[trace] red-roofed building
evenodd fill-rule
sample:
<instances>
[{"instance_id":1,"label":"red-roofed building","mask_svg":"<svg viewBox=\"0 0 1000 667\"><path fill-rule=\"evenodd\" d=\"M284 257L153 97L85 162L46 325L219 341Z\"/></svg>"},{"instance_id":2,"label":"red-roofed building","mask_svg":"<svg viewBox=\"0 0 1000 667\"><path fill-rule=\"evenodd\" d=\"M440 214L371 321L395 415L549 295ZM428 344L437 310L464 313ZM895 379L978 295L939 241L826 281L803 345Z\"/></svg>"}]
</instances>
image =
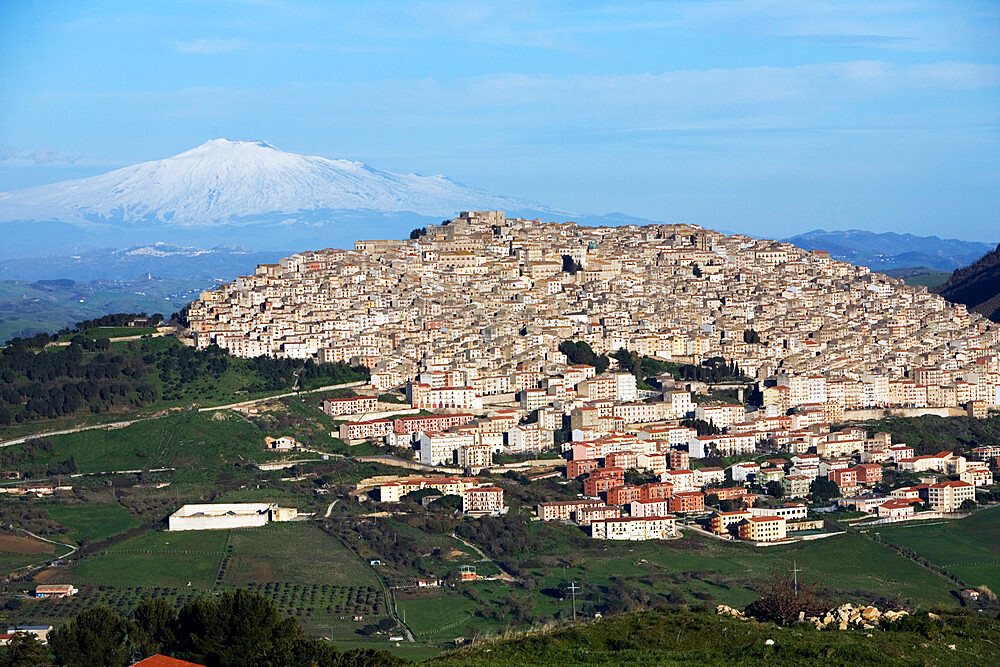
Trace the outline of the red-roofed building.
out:
<instances>
[{"instance_id":1,"label":"red-roofed building","mask_svg":"<svg viewBox=\"0 0 1000 667\"><path fill-rule=\"evenodd\" d=\"M624 470L620 468L602 468L592 471L588 477L584 482L584 495L591 496L597 496L608 491L615 486L619 486L624 484Z\"/></svg>"},{"instance_id":2,"label":"red-roofed building","mask_svg":"<svg viewBox=\"0 0 1000 667\"><path fill-rule=\"evenodd\" d=\"M929 485L928 490L928 501L933 510L947 512L957 511L966 500L975 500L975 485L960 481L947 481Z\"/></svg>"},{"instance_id":3,"label":"red-roofed building","mask_svg":"<svg viewBox=\"0 0 1000 667\"><path fill-rule=\"evenodd\" d=\"M646 502L661 500L669 498L673 493L673 484L669 482L654 482L641 485L640 500Z\"/></svg>"},{"instance_id":4,"label":"red-roofed building","mask_svg":"<svg viewBox=\"0 0 1000 667\"><path fill-rule=\"evenodd\" d=\"M882 466L874 463L863 463L853 468L856 474L856 479L858 484L869 486L881 483L883 479L883 471Z\"/></svg>"},{"instance_id":5,"label":"red-roofed building","mask_svg":"<svg viewBox=\"0 0 1000 667\"><path fill-rule=\"evenodd\" d=\"M503 489L495 486L483 486L466 489L462 495L462 511L466 514L499 514L503 509Z\"/></svg>"},{"instance_id":6,"label":"red-roofed building","mask_svg":"<svg viewBox=\"0 0 1000 667\"><path fill-rule=\"evenodd\" d=\"M700 490L674 493L669 499L669 507L671 512L680 513L685 513L702 511L705 507L704 502L705 495Z\"/></svg>"},{"instance_id":7,"label":"red-roofed building","mask_svg":"<svg viewBox=\"0 0 1000 667\"><path fill-rule=\"evenodd\" d=\"M205 667L199 663L195 663L166 656L157 654L133 664L133 667Z\"/></svg>"},{"instance_id":8,"label":"red-roofed building","mask_svg":"<svg viewBox=\"0 0 1000 667\"><path fill-rule=\"evenodd\" d=\"M581 459L579 460L571 460L567 462L567 478L572 479L584 474L588 474L601 466L597 459Z\"/></svg>"},{"instance_id":9,"label":"red-roofed building","mask_svg":"<svg viewBox=\"0 0 1000 667\"><path fill-rule=\"evenodd\" d=\"M739 539L761 542L769 542L781 540L786 538L786 519L776 516L761 516L745 519L739 526Z\"/></svg>"},{"instance_id":10,"label":"red-roofed building","mask_svg":"<svg viewBox=\"0 0 1000 667\"><path fill-rule=\"evenodd\" d=\"M621 516L621 508L618 506L613 506L609 504L600 504L580 507L576 510L575 515L576 522L580 525L591 525L594 521L603 520L611 518L617 518Z\"/></svg>"},{"instance_id":11,"label":"red-roofed building","mask_svg":"<svg viewBox=\"0 0 1000 667\"><path fill-rule=\"evenodd\" d=\"M636 485L622 485L611 488L607 493L607 501L609 505L625 505L641 498L641 487Z\"/></svg>"},{"instance_id":12,"label":"red-roofed building","mask_svg":"<svg viewBox=\"0 0 1000 667\"><path fill-rule=\"evenodd\" d=\"M377 397L373 396L352 396L354 397L325 399L322 408L326 415L335 416L373 412L377 411Z\"/></svg>"}]
</instances>

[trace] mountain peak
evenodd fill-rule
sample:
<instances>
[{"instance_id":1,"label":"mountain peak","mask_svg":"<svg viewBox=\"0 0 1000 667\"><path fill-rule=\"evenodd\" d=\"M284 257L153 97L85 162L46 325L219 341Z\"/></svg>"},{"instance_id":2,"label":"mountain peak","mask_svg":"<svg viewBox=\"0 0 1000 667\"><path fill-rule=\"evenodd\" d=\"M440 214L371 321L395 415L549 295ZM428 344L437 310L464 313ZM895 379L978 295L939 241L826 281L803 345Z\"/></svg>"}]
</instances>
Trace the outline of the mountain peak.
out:
<instances>
[{"instance_id":1,"label":"mountain peak","mask_svg":"<svg viewBox=\"0 0 1000 667\"><path fill-rule=\"evenodd\" d=\"M263 148L278 151L276 147L266 141L258 140L236 140L224 138L218 138L209 140L192 150L247 147L248 148Z\"/></svg>"},{"instance_id":2,"label":"mountain peak","mask_svg":"<svg viewBox=\"0 0 1000 667\"><path fill-rule=\"evenodd\" d=\"M562 213L536 203L492 194L454 182L442 176L422 176L384 171L358 162L285 152L264 141L247 141L218 138L172 157L141 163L93 177L0 194L0 220L52 220L84 225L153 222L184 226L230 223L240 224L293 219L296 214L308 212L313 222L324 211L362 211L448 217L461 210L492 209Z\"/></svg>"}]
</instances>

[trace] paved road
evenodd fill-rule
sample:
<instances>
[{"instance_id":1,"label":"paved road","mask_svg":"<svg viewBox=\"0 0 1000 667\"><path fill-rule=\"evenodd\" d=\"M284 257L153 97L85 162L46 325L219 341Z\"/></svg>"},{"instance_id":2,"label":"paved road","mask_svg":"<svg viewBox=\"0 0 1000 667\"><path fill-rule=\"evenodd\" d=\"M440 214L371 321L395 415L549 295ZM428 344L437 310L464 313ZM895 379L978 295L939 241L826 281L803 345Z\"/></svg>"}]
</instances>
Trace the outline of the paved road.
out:
<instances>
[{"instance_id":1,"label":"paved road","mask_svg":"<svg viewBox=\"0 0 1000 667\"><path fill-rule=\"evenodd\" d=\"M516 577L502 568L499 563L492 559L475 545L465 540L452 532L451 537L464 544L478 554L483 562L489 562L496 566L501 573L498 578L505 581L512 582L517 581Z\"/></svg>"},{"instance_id":2,"label":"paved road","mask_svg":"<svg viewBox=\"0 0 1000 667\"><path fill-rule=\"evenodd\" d=\"M115 422L87 425L66 429L36 433L5 441L0 442L0 447L6 447L23 443L28 440L33 439L99 429L111 429L125 427L136 423L163 418L178 412L168 412L134 419ZM328 391L335 389L367 385L364 381L337 385L330 385L311 390L299 392L292 392L249 400L237 403L211 407L199 408L198 412L208 412L248 406L290 396Z\"/></svg>"},{"instance_id":3,"label":"paved road","mask_svg":"<svg viewBox=\"0 0 1000 667\"><path fill-rule=\"evenodd\" d=\"M59 542L42 537L20 527L16 529L38 540L55 545L69 548L71 550L64 554L58 555L54 558L37 563L20 567L6 574L8 579L23 570L29 572L35 569L41 569L48 566L55 561L64 559L75 553L80 548L76 546Z\"/></svg>"},{"instance_id":4,"label":"paved road","mask_svg":"<svg viewBox=\"0 0 1000 667\"><path fill-rule=\"evenodd\" d=\"M89 430L102 429L113 429L120 428L141 422L165 417L167 414L158 415L138 418L123 421L82 426L66 429L46 432L36 433L10 440L0 442L0 447L5 447L24 443L28 440L33 439L80 432Z\"/></svg>"},{"instance_id":5,"label":"paved road","mask_svg":"<svg viewBox=\"0 0 1000 667\"><path fill-rule=\"evenodd\" d=\"M199 408L198 412L206 412L215 411L240 407L246 407L265 402L282 398L306 394L317 393L337 389L363 386L369 383L363 381L349 383L324 386L316 389L301 391L293 391L280 394L218 406Z\"/></svg>"},{"instance_id":6,"label":"paved road","mask_svg":"<svg viewBox=\"0 0 1000 667\"><path fill-rule=\"evenodd\" d=\"M329 505L324 515L324 518L329 518L333 509L333 508L337 503L340 499L337 499L332 502Z\"/></svg>"}]
</instances>

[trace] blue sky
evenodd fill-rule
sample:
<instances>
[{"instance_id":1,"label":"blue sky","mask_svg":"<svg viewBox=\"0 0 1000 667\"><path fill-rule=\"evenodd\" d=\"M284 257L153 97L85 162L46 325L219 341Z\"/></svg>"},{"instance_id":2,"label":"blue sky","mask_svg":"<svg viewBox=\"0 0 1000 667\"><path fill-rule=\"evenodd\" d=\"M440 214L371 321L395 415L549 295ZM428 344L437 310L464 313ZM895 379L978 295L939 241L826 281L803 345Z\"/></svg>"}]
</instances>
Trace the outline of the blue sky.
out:
<instances>
[{"instance_id":1,"label":"blue sky","mask_svg":"<svg viewBox=\"0 0 1000 667\"><path fill-rule=\"evenodd\" d=\"M709 2L287 2L276 0L173 2L4 2L0 7L0 191L92 174L135 162L173 155L215 137L265 140L284 150L365 161L380 168L425 174L441 173L470 185L571 210L630 214L779 238L819 227L886 230L1000 241L1000 6L996 1L819 2L784 0Z\"/></svg>"}]
</instances>

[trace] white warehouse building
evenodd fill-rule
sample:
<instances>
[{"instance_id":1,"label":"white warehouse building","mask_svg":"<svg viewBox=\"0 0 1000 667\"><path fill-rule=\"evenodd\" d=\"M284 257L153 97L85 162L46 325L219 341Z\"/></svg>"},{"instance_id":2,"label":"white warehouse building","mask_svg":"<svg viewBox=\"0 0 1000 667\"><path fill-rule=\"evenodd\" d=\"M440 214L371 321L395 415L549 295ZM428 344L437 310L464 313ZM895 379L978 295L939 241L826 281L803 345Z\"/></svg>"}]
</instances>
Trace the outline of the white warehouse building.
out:
<instances>
[{"instance_id":1,"label":"white warehouse building","mask_svg":"<svg viewBox=\"0 0 1000 667\"><path fill-rule=\"evenodd\" d=\"M217 504L191 504L182 506L168 518L168 531L228 529L263 526L270 521L288 521L297 517L297 510L293 508L283 508L274 503L221 503Z\"/></svg>"}]
</instances>

